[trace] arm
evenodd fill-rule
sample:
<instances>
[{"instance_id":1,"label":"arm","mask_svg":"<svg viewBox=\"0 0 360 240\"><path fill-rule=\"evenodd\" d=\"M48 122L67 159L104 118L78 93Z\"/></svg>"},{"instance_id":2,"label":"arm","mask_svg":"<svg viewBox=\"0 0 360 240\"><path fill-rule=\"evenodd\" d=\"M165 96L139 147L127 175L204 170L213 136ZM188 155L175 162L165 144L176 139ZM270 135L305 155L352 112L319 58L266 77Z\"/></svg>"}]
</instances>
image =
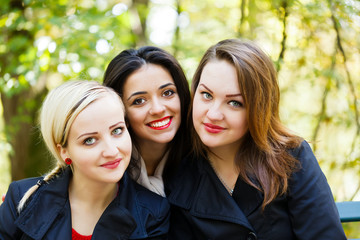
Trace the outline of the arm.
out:
<instances>
[{"instance_id":1,"label":"arm","mask_svg":"<svg viewBox=\"0 0 360 240\"><path fill-rule=\"evenodd\" d=\"M17 209L18 202L20 201L21 197L21 196L18 184L14 182L10 184L10 185L7 193L3 203L0 206L0 239L15 239L19 238L19 234L21 234L18 230L17 225L16 227L15 222L18 216Z\"/></svg>"},{"instance_id":2,"label":"arm","mask_svg":"<svg viewBox=\"0 0 360 240\"><path fill-rule=\"evenodd\" d=\"M293 156L299 160L301 165L299 170L293 174L289 182L288 208L294 232L298 239L302 239L306 240L315 239L319 240L338 239L336 240L346 239L340 220L339 216L333 197L331 190L323 173L308 143L304 141L299 148L293 152Z\"/></svg>"}]
</instances>

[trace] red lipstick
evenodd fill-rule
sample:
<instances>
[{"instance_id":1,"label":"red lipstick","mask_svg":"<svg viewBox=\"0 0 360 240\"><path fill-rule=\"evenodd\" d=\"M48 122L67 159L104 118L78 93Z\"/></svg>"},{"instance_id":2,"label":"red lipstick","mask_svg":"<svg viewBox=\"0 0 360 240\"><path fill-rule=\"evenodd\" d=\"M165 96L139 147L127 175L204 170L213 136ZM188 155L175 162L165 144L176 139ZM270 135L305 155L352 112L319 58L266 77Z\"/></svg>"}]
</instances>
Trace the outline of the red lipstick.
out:
<instances>
[{"instance_id":1,"label":"red lipstick","mask_svg":"<svg viewBox=\"0 0 360 240\"><path fill-rule=\"evenodd\" d=\"M204 123L205 129L207 132L212 133L218 133L222 132L225 128L221 127L222 126L215 125L208 123Z\"/></svg>"},{"instance_id":2,"label":"red lipstick","mask_svg":"<svg viewBox=\"0 0 360 240\"><path fill-rule=\"evenodd\" d=\"M172 117L168 116L163 118L147 123L149 124L146 125L155 130L162 130L167 128L171 125L172 119Z\"/></svg>"},{"instance_id":3,"label":"red lipstick","mask_svg":"<svg viewBox=\"0 0 360 240\"><path fill-rule=\"evenodd\" d=\"M102 167L110 169L115 169L120 163L122 159L120 158L113 161L110 161L103 164L100 166Z\"/></svg>"}]
</instances>

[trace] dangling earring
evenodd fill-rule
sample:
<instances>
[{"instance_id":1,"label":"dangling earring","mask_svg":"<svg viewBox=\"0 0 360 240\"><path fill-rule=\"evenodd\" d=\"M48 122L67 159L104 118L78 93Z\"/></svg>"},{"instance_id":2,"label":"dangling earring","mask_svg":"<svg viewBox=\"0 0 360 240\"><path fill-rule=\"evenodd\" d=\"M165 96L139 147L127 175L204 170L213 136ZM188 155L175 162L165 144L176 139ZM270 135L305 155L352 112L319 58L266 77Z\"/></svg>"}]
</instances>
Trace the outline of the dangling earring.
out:
<instances>
[{"instance_id":1,"label":"dangling earring","mask_svg":"<svg viewBox=\"0 0 360 240\"><path fill-rule=\"evenodd\" d=\"M71 165L72 161L70 158L66 158L65 161L65 162L67 165Z\"/></svg>"}]
</instances>

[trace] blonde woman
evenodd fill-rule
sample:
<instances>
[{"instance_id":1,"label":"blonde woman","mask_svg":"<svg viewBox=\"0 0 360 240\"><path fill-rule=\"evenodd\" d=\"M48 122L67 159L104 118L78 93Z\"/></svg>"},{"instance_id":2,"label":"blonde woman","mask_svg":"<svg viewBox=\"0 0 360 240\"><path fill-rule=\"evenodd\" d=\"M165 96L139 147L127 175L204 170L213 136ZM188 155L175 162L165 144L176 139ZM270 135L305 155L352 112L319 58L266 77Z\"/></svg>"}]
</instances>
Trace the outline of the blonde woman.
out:
<instances>
[{"instance_id":1,"label":"blonde woman","mask_svg":"<svg viewBox=\"0 0 360 240\"><path fill-rule=\"evenodd\" d=\"M41 133L46 144L56 161L56 167L48 174L42 177L32 178L14 182L10 186L3 203L0 207L0 239L153 239L164 239L168 228L168 205L165 200L136 183L128 177L126 170L129 164L131 155L131 139L126 127L124 107L120 98L112 89L91 81L70 81L51 91L46 98L41 109L40 119Z\"/></svg>"}]
</instances>

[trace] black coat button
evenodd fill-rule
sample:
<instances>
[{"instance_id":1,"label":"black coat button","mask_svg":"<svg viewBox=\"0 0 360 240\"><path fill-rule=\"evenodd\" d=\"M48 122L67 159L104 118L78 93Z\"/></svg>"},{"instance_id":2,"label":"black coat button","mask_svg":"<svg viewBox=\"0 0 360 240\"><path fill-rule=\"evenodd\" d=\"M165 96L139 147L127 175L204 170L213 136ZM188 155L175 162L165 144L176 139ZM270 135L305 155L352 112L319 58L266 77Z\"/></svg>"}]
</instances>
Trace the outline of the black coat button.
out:
<instances>
[{"instance_id":1,"label":"black coat button","mask_svg":"<svg viewBox=\"0 0 360 240\"><path fill-rule=\"evenodd\" d=\"M247 240L257 240L257 237L255 233L253 232L249 232L248 237L247 235Z\"/></svg>"}]
</instances>

